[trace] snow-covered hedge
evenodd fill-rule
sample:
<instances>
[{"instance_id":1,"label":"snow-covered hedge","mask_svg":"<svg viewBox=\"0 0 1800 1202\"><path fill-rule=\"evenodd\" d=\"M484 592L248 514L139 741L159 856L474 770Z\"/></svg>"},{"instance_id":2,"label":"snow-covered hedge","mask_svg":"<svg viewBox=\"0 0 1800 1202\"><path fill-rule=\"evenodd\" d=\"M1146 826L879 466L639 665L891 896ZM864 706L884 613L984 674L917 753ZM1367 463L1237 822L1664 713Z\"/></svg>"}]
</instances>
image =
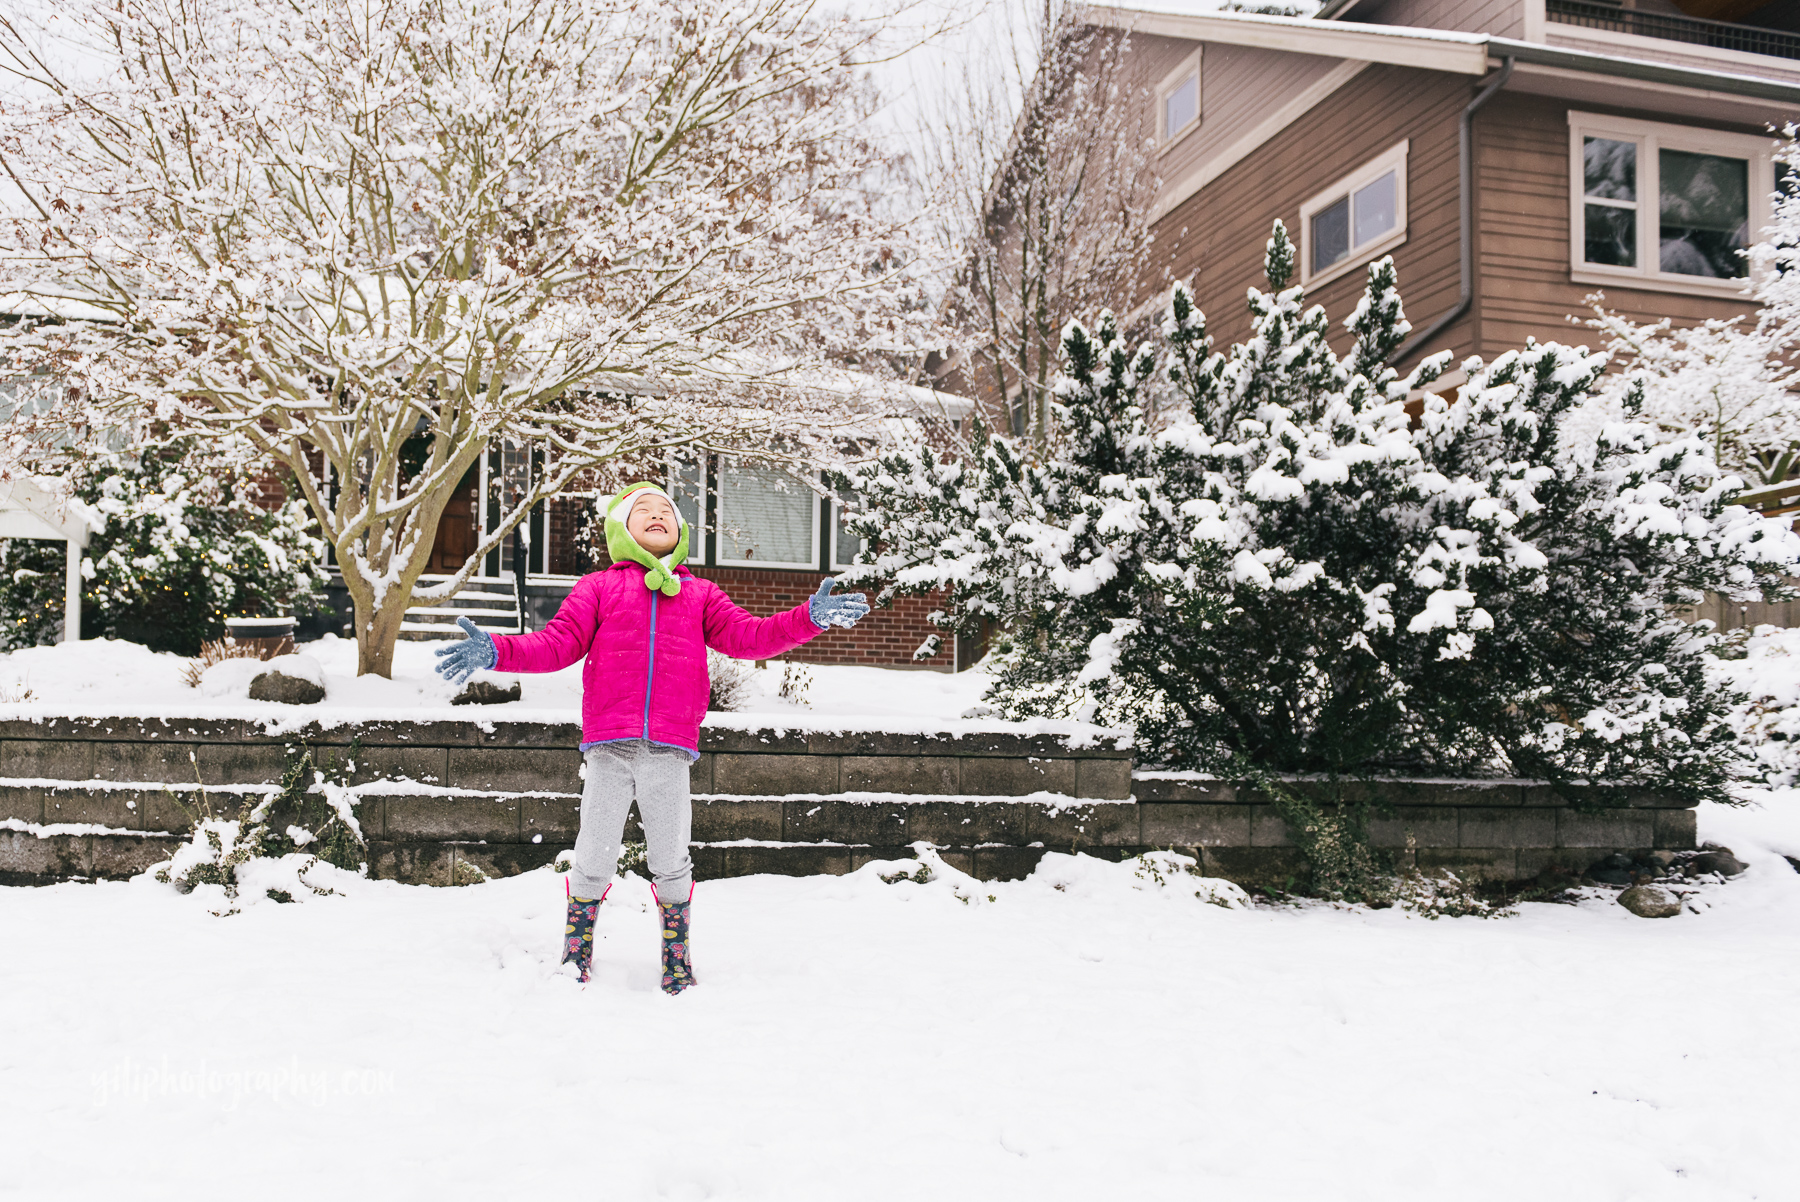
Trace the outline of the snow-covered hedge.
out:
<instances>
[{"instance_id":1,"label":"snow-covered hedge","mask_svg":"<svg viewBox=\"0 0 1800 1202\"><path fill-rule=\"evenodd\" d=\"M185 655L196 655L203 640L221 638L227 614L306 610L323 598L323 543L311 533L304 503L293 500L268 510L257 503L254 473L260 465L247 446L236 440L205 442L185 438L127 453L97 447L73 464L65 481L72 494L105 516L106 526L87 546L83 562L84 634L118 638ZM0 539L0 651L52 641L60 632L64 593L64 543Z\"/></svg>"},{"instance_id":2,"label":"snow-covered hedge","mask_svg":"<svg viewBox=\"0 0 1800 1202\"><path fill-rule=\"evenodd\" d=\"M1800 555L1800 540L1784 525L1729 504L1741 483L1720 470L1704 441L1667 438L1639 420L1632 396L1609 423L1581 421L1606 357L1551 343L1464 364L1466 385L1407 405L1450 366L1445 353L1401 379L1385 362L1408 332L1390 260L1372 265L1345 355L1331 350L1327 315L1292 286L1293 248L1279 222L1268 245L1269 291L1250 294L1255 330L1248 341L1217 354L1187 290L1176 287L1158 337L1132 349L1110 315L1065 329L1057 443L1046 453L978 430L966 456L949 460L926 448L894 449L851 474L865 507L849 521L876 548L849 577L893 593L944 590L943 629L994 619L1003 629L993 698L1009 716L1057 714L1135 725L1151 758L1221 771L1493 773L1650 787L1688 799L1718 798L1750 768L1729 720L1731 689L1706 671L1716 633L1675 620L1668 607L1714 589L1739 598L1770 594ZM1147 412L1181 415L1152 429Z\"/></svg>"}]
</instances>

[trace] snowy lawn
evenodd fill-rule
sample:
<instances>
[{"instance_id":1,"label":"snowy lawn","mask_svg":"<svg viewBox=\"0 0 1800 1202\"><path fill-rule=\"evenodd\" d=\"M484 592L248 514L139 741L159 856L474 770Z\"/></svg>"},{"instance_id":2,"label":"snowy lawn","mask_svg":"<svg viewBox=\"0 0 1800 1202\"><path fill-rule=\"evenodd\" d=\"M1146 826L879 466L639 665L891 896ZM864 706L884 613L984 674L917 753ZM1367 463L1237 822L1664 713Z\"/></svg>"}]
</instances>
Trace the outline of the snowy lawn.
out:
<instances>
[{"instance_id":1,"label":"snowy lawn","mask_svg":"<svg viewBox=\"0 0 1800 1202\"><path fill-rule=\"evenodd\" d=\"M0 718L71 714L103 716L259 717L271 723L340 722L376 718L579 721L581 690L581 662L557 673L519 675L479 673L477 678L522 683L522 700L500 705L451 707L449 701L459 690L434 674L435 651L445 643L403 641L397 645L393 679L356 675L356 643L330 635L296 649L319 663L327 690L326 701L310 707L209 696L183 683L182 672L193 661L126 642L102 639L0 652ZM777 661L753 673L739 715L712 715L711 724L763 724L771 717L802 726L953 729L996 726L994 721L964 722L963 715L978 706L989 677L981 668L957 674L872 667L800 665L808 682L799 702L780 696L785 665ZM1082 724L1042 722L1045 731L1074 730Z\"/></svg>"},{"instance_id":2,"label":"snowy lawn","mask_svg":"<svg viewBox=\"0 0 1800 1202\"><path fill-rule=\"evenodd\" d=\"M1578 906L1530 904L1515 919L1427 921L1401 913L1309 907L1228 909L1195 900L1189 877L1160 888L1124 867L1056 856L1025 883L982 885L967 904L968 882L884 883L869 869L847 878L746 878L702 883L694 903L696 989L673 1000L657 991L657 933L647 885L629 877L602 911L594 982L584 988L556 973L563 887L550 870L449 891L351 879L344 895L211 917L201 899L146 882L0 889L0 1132L0 1194L29 1198L307 1198L1228 1199L1772 1199L1793 1197L1793 1132L1800 1115L1800 877L1770 847L1800 853L1799 794L1762 813L1706 812L1702 835L1728 842L1752 868L1736 882L1703 890L1699 914L1643 921L1600 895Z\"/></svg>"}]
</instances>

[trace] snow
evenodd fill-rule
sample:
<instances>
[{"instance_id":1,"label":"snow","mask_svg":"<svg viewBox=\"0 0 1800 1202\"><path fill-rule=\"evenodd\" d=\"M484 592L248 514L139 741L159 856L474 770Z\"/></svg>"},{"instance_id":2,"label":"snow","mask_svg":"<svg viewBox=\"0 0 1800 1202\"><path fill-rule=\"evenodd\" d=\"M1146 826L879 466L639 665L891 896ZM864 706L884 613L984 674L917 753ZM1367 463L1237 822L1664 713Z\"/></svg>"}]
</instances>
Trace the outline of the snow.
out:
<instances>
[{"instance_id":1,"label":"snow","mask_svg":"<svg viewBox=\"0 0 1800 1202\"><path fill-rule=\"evenodd\" d=\"M1760 844L1763 814L1705 812L1703 837L1723 834L1751 869L1735 883L1703 889L1699 911L1659 922L1634 918L1601 892L1577 906L1527 904L1510 920L1439 920L1323 906L1233 908L1230 894L1174 871L1161 888L1126 865L1054 855L1026 882L973 884L953 871L917 885L915 864L871 865L846 878L753 877L701 883L693 907L697 988L674 1000L657 991L657 929L646 883L627 878L600 912L594 981L584 988L556 973L564 894L550 869L457 890L410 887L313 869L306 880L339 893L287 906L265 901L227 919L152 881L0 889L0 1029L23 1034L0 1051L0 1193L57 1198L316 1197L355 1181L355 1196L818 1199L915 1197L934 1180L959 1197L1296 1199L1777 1198L1789 1195L1800 1046L1791 1000L1800 989L1800 879L1769 846L1800 850L1793 822Z\"/></svg>"},{"instance_id":2,"label":"snow","mask_svg":"<svg viewBox=\"0 0 1800 1202\"><path fill-rule=\"evenodd\" d=\"M104 639L29 648L0 655L0 719L38 720L65 715L129 718L252 718L274 734L315 721L326 726L375 720L579 722L582 664L555 673L518 676L479 672L477 679L523 684L521 700L498 705L450 706L458 689L434 674L435 652L443 643L403 641L396 646L393 679L357 675L355 642L331 635L299 646L300 655L268 662L227 660L205 672L199 691L184 685L180 674L193 661L126 642ZM1080 722L1043 719L1018 723L974 716L990 677L979 668L959 673L836 665L804 665L811 678L799 702L779 696L786 664L775 660L753 673L742 711L710 713L705 724L714 729L828 732L942 733L955 737L994 733L1056 735L1074 746L1121 745L1122 732ZM327 689L326 701L309 707L245 699L251 677L272 667L307 677Z\"/></svg>"}]
</instances>

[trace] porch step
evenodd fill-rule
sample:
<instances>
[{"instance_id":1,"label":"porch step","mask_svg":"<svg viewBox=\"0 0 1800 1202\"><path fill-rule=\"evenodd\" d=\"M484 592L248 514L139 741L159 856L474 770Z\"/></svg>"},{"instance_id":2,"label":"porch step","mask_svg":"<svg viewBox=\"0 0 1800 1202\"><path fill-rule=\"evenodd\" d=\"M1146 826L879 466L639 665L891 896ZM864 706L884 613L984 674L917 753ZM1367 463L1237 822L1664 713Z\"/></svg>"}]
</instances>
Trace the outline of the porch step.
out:
<instances>
[{"instance_id":1,"label":"porch step","mask_svg":"<svg viewBox=\"0 0 1800 1202\"><path fill-rule=\"evenodd\" d=\"M398 637L411 640L442 640L461 639L463 635L456 623L459 617L468 617L481 629L490 634L509 634L517 631L516 601L511 586L498 583L471 582L444 603L434 606L417 606L409 609L403 617ZM429 585L433 581L423 577L419 583Z\"/></svg>"}]
</instances>

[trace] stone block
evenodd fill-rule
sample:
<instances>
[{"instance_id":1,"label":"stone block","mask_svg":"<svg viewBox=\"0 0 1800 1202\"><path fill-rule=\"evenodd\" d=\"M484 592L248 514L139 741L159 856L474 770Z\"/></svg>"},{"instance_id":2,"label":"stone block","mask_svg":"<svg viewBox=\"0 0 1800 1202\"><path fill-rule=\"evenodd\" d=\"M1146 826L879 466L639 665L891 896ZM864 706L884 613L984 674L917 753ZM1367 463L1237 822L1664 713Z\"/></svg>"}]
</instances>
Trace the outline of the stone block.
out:
<instances>
[{"instance_id":1,"label":"stone block","mask_svg":"<svg viewBox=\"0 0 1800 1202\"><path fill-rule=\"evenodd\" d=\"M1037 792L1050 792L1078 797L1078 761L1066 759L984 756L970 756L961 758L959 783L947 792L976 796L1018 797Z\"/></svg>"},{"instance_id":2,"label":"stone block","mask_svg":"<svg viewBox=\"0 0 1800 1202\"><path fill-rule=\"evenodd\" d=\"M521 797L515 799L520 809L522 838L529 842L534 835L542 835L546 842L561 841L572 843L578 833L580 821L580 799L576 797Z\"/></svg>"},{"instance_id":3,"label":"stone block","mask_svg":"<svg viewBox=\"0 0 1800 1202\"><path fill-rule=\"evenodd\" d=\"M386 797L382 795L358 797L355 802L354 811L365 841L386 839L385 815L386 811Z\"/></svg>"},{"instance_id":4,"label":"stone block","mask_svg":"<svg viewBox=\"0 0 1800 1202\"><path fill-rule=\"evenodd\" d=\"M954 754L958 749L954 740L923 735L878 731L854 732L813 732L803 734L806 752L815 755L874 757L916 757L928 755Z\"/></svg>"},{"instance_id":5,"label":"stone block","mask_svg":"<svg viewBox=\"0 0 1800 1202\"><path fill-rule=\"evenodd\" d=\"M90 875L90 853L88 837L66 835L41 837L25 832L0 830L0 885L29 885Z\"/></svg>"},{"instance_id":6,"label":"stone block","mask_svg":"<svg viewBox=\"0 0 1800 1202\"><path fill-rule=\"evenodd\" d=\"M725 842L744 839L779 841L783 839L784 825L783 802L777 799L696 799L693 804L692 839L698 842Z\"/></svg>"},{"instance_id":7,"label":"stone block","mask_svg":"<svg viewBox=\"0 0 1800 1202\"><path fill-rule=\"evenodd\" d=\"M170 775L125 777L113 779L162 780L178 785L192 783L197 766L200 780L209 785L263 784L279 782L288 765L286 745L271 743L241 742L229 744L195 744L181 747L178 765L172 766ZM192 763L187 762L186 753L190 746L194 754ZM96 761L102 777L106 775L105 769Z\"/></svg>"},{"instance_id":8,"label":"stone block","mask_svg":"<svg viewBox=\"0 0 1800 1202\"><path fill-rule=\"evenodd\" d=\"M446 783L450 787L499 792L569 792L579 787L581 760L574 748L528 748L480 746L448 748Z\"/></svg>"},{"instance_id":9,"label":"stone block","mask_svg":"<svg viewBox=\"0 0 1800 1202\"><path fill-rule=\"evenodd\" d=\"M1458 810L1445 806L1398 806L1390 815L1372 814L1369 823L1370 840L1374 847L1388 849L1405 848L1409 833L1418 847L1454 847L1458 845L1459 831Z\"/></svg>"},{"instance_id":10,"label":"stone block","mask_svg":"<svg viewBox=\"0 0 1800 1202\"><path fill-rule=\"evenodd\" d=\"M1251 846L1251 805L1140 801L1138 806L1141 822L1141 842L1154 847Z\"/></svg>"},{"instance_id":11,"label":"stone block","mask_svg":"<svg viewBox=\"0 0 1800 1202\"><path fill-rule=\"evenodd\" d=\"M1132 797L1131 760L1126 758L1101 758L1085 757L1076 761L1077 767L1075 794L1083 798L1106 799L1124 799Z\"/></svg>"},{"instance_id":12,"label":"stone block","mask_svg":"<svg viewBox=\"0 0 1800 1202\"><path fill-rule=\"evenodd\" d=\"M965 802L932 802L909 806L907 827L911 838L927 840L940 847L968 847L982 843L1024 844L1030 825L1030 810L1028 804Z\"/></svg>"},{"instance_id":13,"label":"stone block","mask_svg":"<svg viewBox=\"0 0 1800 1202\"><path fill-rule=\"evenodd\" d=\"M1194 802L1228 804L1238 800L1238 789L1235 783L1213 779L1185 779L1147 778L1133 775L1131 792L1139 801Z\"/></svg>"},{"instance_id":14,"label":"stone block","mask_svg":"<svg viewBox=\"0 0 1800 1202\"><path fill-rule=\"evenodd\" d=\"M1691 809L1659 809L1654 813L1653 847L1657 849L1676 850L1691 850L1697 847L1697 813Z\"/></svg>"},{"instance_id":15,"label":"stone block","mask_svg":"<svg viewBox=\"0 0 1800 1202\"><path fill-rule=\"evenodd\" d=\"M792 794L831 794L839 792L839 762L836 757L826 756L771 754L747 754L719 752L714 759L713 793L746 796L780 797Z\"/></svg>"},{"instance_id":16,"label":"stone block","mask_svg":"<svg viewBox=\"0 0 1800 1202\"><path fill-rule=\"evenodd\" d=\"M557 853L573 845L546 843L541 844L523 843L499 844L456 843L450 848L455 861L469 865L488 877L497 878L509 877L540 868L553 862ZM451 869L453 882L464 883L469 877L468 872L457 872L454 862Z\"/></svg>"},{"instance_id":17,"label":"stone block","mask_svg":"<svg viewBox=\"0 0 1800 1202\"><path fill-rule=\"evenodd\" d=\"M582 729L579 723L560 723L505 721L479 724L472 716L468 724L444 723L431 725L454 728L460 727L459 736L454 742L446 740L446 745L455 747L458 743L479 746L538 749L576 753L581 741ZM421 738L419 742L435 742L430 738Z\"/></svg>"},{"instance_id":18,"label":"stone block","mask_svg":"<svg viewBox=\"0 0 1800 1202\"><path fill-rule=\"evenodd\" d=\"M1638 789L1607 789L1577 786L1530 785L1523 788L1524 804L1531 806L1571 806L1577 808L1682 808L1688 804L1666 795Z\"/></svg>"},{"instance_id":19,"label":"stone block","mask_svg":"<svg viewBox=\"0 0 1800 1202\"><path fill-rule=\"evenodd\" d=\"M835 843L849 845L905 845L915 838L911 830L912 805L906 803L862 802L829 799L811 800L781 801L783 809L783 840L802 843Z\"/></svg>"},{"instance_id":20,"label":"stone block","mask_svg":"<svg viewBox=\"0 0 1800 1202\"><path fill-rule=\"evenodd\" d=\"M125 879L142 873L153 865L170 858L183 842L177 838L140 835L89 836L89 874L98 879Z\"/></svg>"},{"instance_id":21,"label":"stone block","mask_svg":"<svg viewBox=\"0 0 1800 1202\"><path fill-rule=\"evenodd\" d=\"M15 779L84 780L94 778L95 746L92 741L58 741L47 739L15 739L0 743L0 777Z\"/></svg>"},{"instance_id":22,"label":"stone block","mask_svg":"<svg viewBox=\"0 0 1800 1202\"><path fill-rule=\"evenodd\" d=\"M1477 882L1505 882L1521 879L1518 869L1518 849L1513 847L1478 847L1432 848L1421 847L1416 851L1415 862L1420 871L1428 873L1440 870L1453 871L1461 880Z\"/></svg>"},{"instance_id":23,"label":"stone block","mask_svg":"<svg viewBox=\"0 0 1800 1202\"><path fill-rule=\"evenodd\" d=\"M905 756L844 756L839 759L839 792L875 792L941 796L958 794L958 761L955 757L909 755Z\"/></svg>"},{"instance_id":24,"label":"stone block","mask_svg":"<svg viewBox=\"0 0 1800 1202\"><path fill-rule=\"evenodd\" d=\"M1654 846L1656 810L1643 809L1615 809L1586 814L1567 808L1556 811L1557 833L1555 845L1560 847L1608 849L1649 848Z\"/></svg>"},{"instance_id":25,"label":"stone block","mask_svg":"<svg viewBox=\"0 0 1800 1202\"><path fill-rule=\"evenodd\" d=\"M702 753L709 752L751 754L805 755L809 753L810 736L803 732L778 732L767 729L753 729L743 730L702 726L698 748Z\"/></svg>"},{"instance_id":26,"label":"stone block","mask_svg":"<svg viewBox=\"0 0 1800 1202\"><path fill-rule=\"evenodd\" d=\"M1014 881L1026 879L1035 870L1045 853L1044 848L1026 847L978 847L973 850L974 865L971 874L984 881Z\"/></svg>"},{"instance_id":27,"label":"stone block","mask_svg":"<svg viewBox=\"0 0 1800 1202\"><path fill-rule=\"evenodd\" d=\"M383 841L369 843L369 873L371 877L421 885L444 885L450 882L454 855L450 845L443 843L401 843Z\"/></svg>"},{"instance_id":28,"label":"stone block","mask_svg":"<svg viewBox=\"0 0 1800 1202\"><path fill-rule=\"evenodd\" d=\"M973 850L968 850L941 849L938 854L940 858L947 866L970 876L974 876L975 860Z\"/></svg>"},{"instance_id":29,"label":"stone block","mask_svg":"<svg viewBox=\"0 0 1800 1202\"><path fill-rule=\"evenodd\" d=\"M43 822L44 798L42 789L36 786L0 785L0 820L12 819L35 824Z\"/></svg>"},{"instance_id":30,"label":"stone block","mask_svg":"<svg viewBox=\"0 0 1800 1202\"><path fill-rule=\"evenodd\" d=\"M43 806L45 823L90 823L118 829L144 829L142 807L138 802L138 792L134 790L73 789L45 791Z\"/></svg>"},{"instance_id":31,"label":"stone block","mask_svg":"<svg viewBox=\"0 0 1800 1202\"><path fill-rule=\"evenodd\" d=\"M1556 809L1535 807L1468 807L1460 810L1460 831L1457 845L1462 848L1482 849L1556 846Z\"/></svg>"},{"instance_id":32,"label":"stone block","mask_svg":"<svg viewBox=\"0 0 1800 1202\"><path fill-rule=\"evenodd\" d=\"M1136 803L1128 801L1116 802L1098 801L1054 807L1038 805L1031 810L1027 842L1036 842L1060 850L1078 849L1091 852L1097 847L1137 846L1142 843L1139 809Z\"/></svg>"},{"instance_id":33,"label":"stone block","mask_svg":"<svg viewBox=\"0 0 1800 1202\"><path fill-rule=\"evenodd\" d=\"M1252 885L1291 889L1304 878L1308 866L1297 849L1277 847L1207 847L1202 849L1201 866L1206 876L1225 878L1241 885Z\"/></svg>"},{"instance_id":34,"label":"stone block","mask_svg":"<svg viewBox=\"0 0 1800 1202\"><path fill-rule=\"evenodd\" d=\"M423 784L444 785L448 778L448 753L445 747L393 745L378 745L361 747L355 759L355 769L350 778L354 784L380 780L408 780ZM342 757L347 749L321 750L324 755Z\"/></svg>"},{"instance_id":35,"label":"stone block","mask_svg":"<svg viewBox=\"0 0 1800 1202\"><path fill-rule=\"evenodd\" d=\"M520 799L458 796L390 796L385 797L385 837L388 842L471 841L516 842L521 838Z\"/></svg>"},{"instance_id":36,"label":"stone block","mask_svg":"<svg viewBox=\"0 0 1800 1202\"><path fill-rule=\"evenodd\" d=\"M712 879L759 874L800 876L809 875L844 875L852 870L852 849L845 847L821 847L717 846L699 845L692 849L696 875L702 879Z\"/></svg>"},{"instance_id":37,"label":"stone block","mask_svg":"<svg viewBox=\"0 0 1800 1202\"><path fill-rule=\"evenodd\" d=\"M713 771L714 753L702 752L690 767L690 791L696 794L715 793Z\"/></svg>"},{"instance_id":38,"label":"stone block","mask_svg":"<svg viewBox=\"0 0 1800 1202\"><path fill-rule=\"evenodd\" d=\"M1293 845L1285 821L1271 804L1245 807L1251 811L1251 832L1250 845L1257 847L1288 847Z\"/></svg>"},{"instance_id":39,"label":"stone block","mask_svg":"<svg viewBox=\"0 0 1800 1202\"><path fill-rule=\"evenodd\" d=\"M1598 850L1589 848L1522 848L1517 851L1517 880L1530 880L1546 872L1554 872L1578 877L1601 856Z\"/></svg>"}]
</instances>

